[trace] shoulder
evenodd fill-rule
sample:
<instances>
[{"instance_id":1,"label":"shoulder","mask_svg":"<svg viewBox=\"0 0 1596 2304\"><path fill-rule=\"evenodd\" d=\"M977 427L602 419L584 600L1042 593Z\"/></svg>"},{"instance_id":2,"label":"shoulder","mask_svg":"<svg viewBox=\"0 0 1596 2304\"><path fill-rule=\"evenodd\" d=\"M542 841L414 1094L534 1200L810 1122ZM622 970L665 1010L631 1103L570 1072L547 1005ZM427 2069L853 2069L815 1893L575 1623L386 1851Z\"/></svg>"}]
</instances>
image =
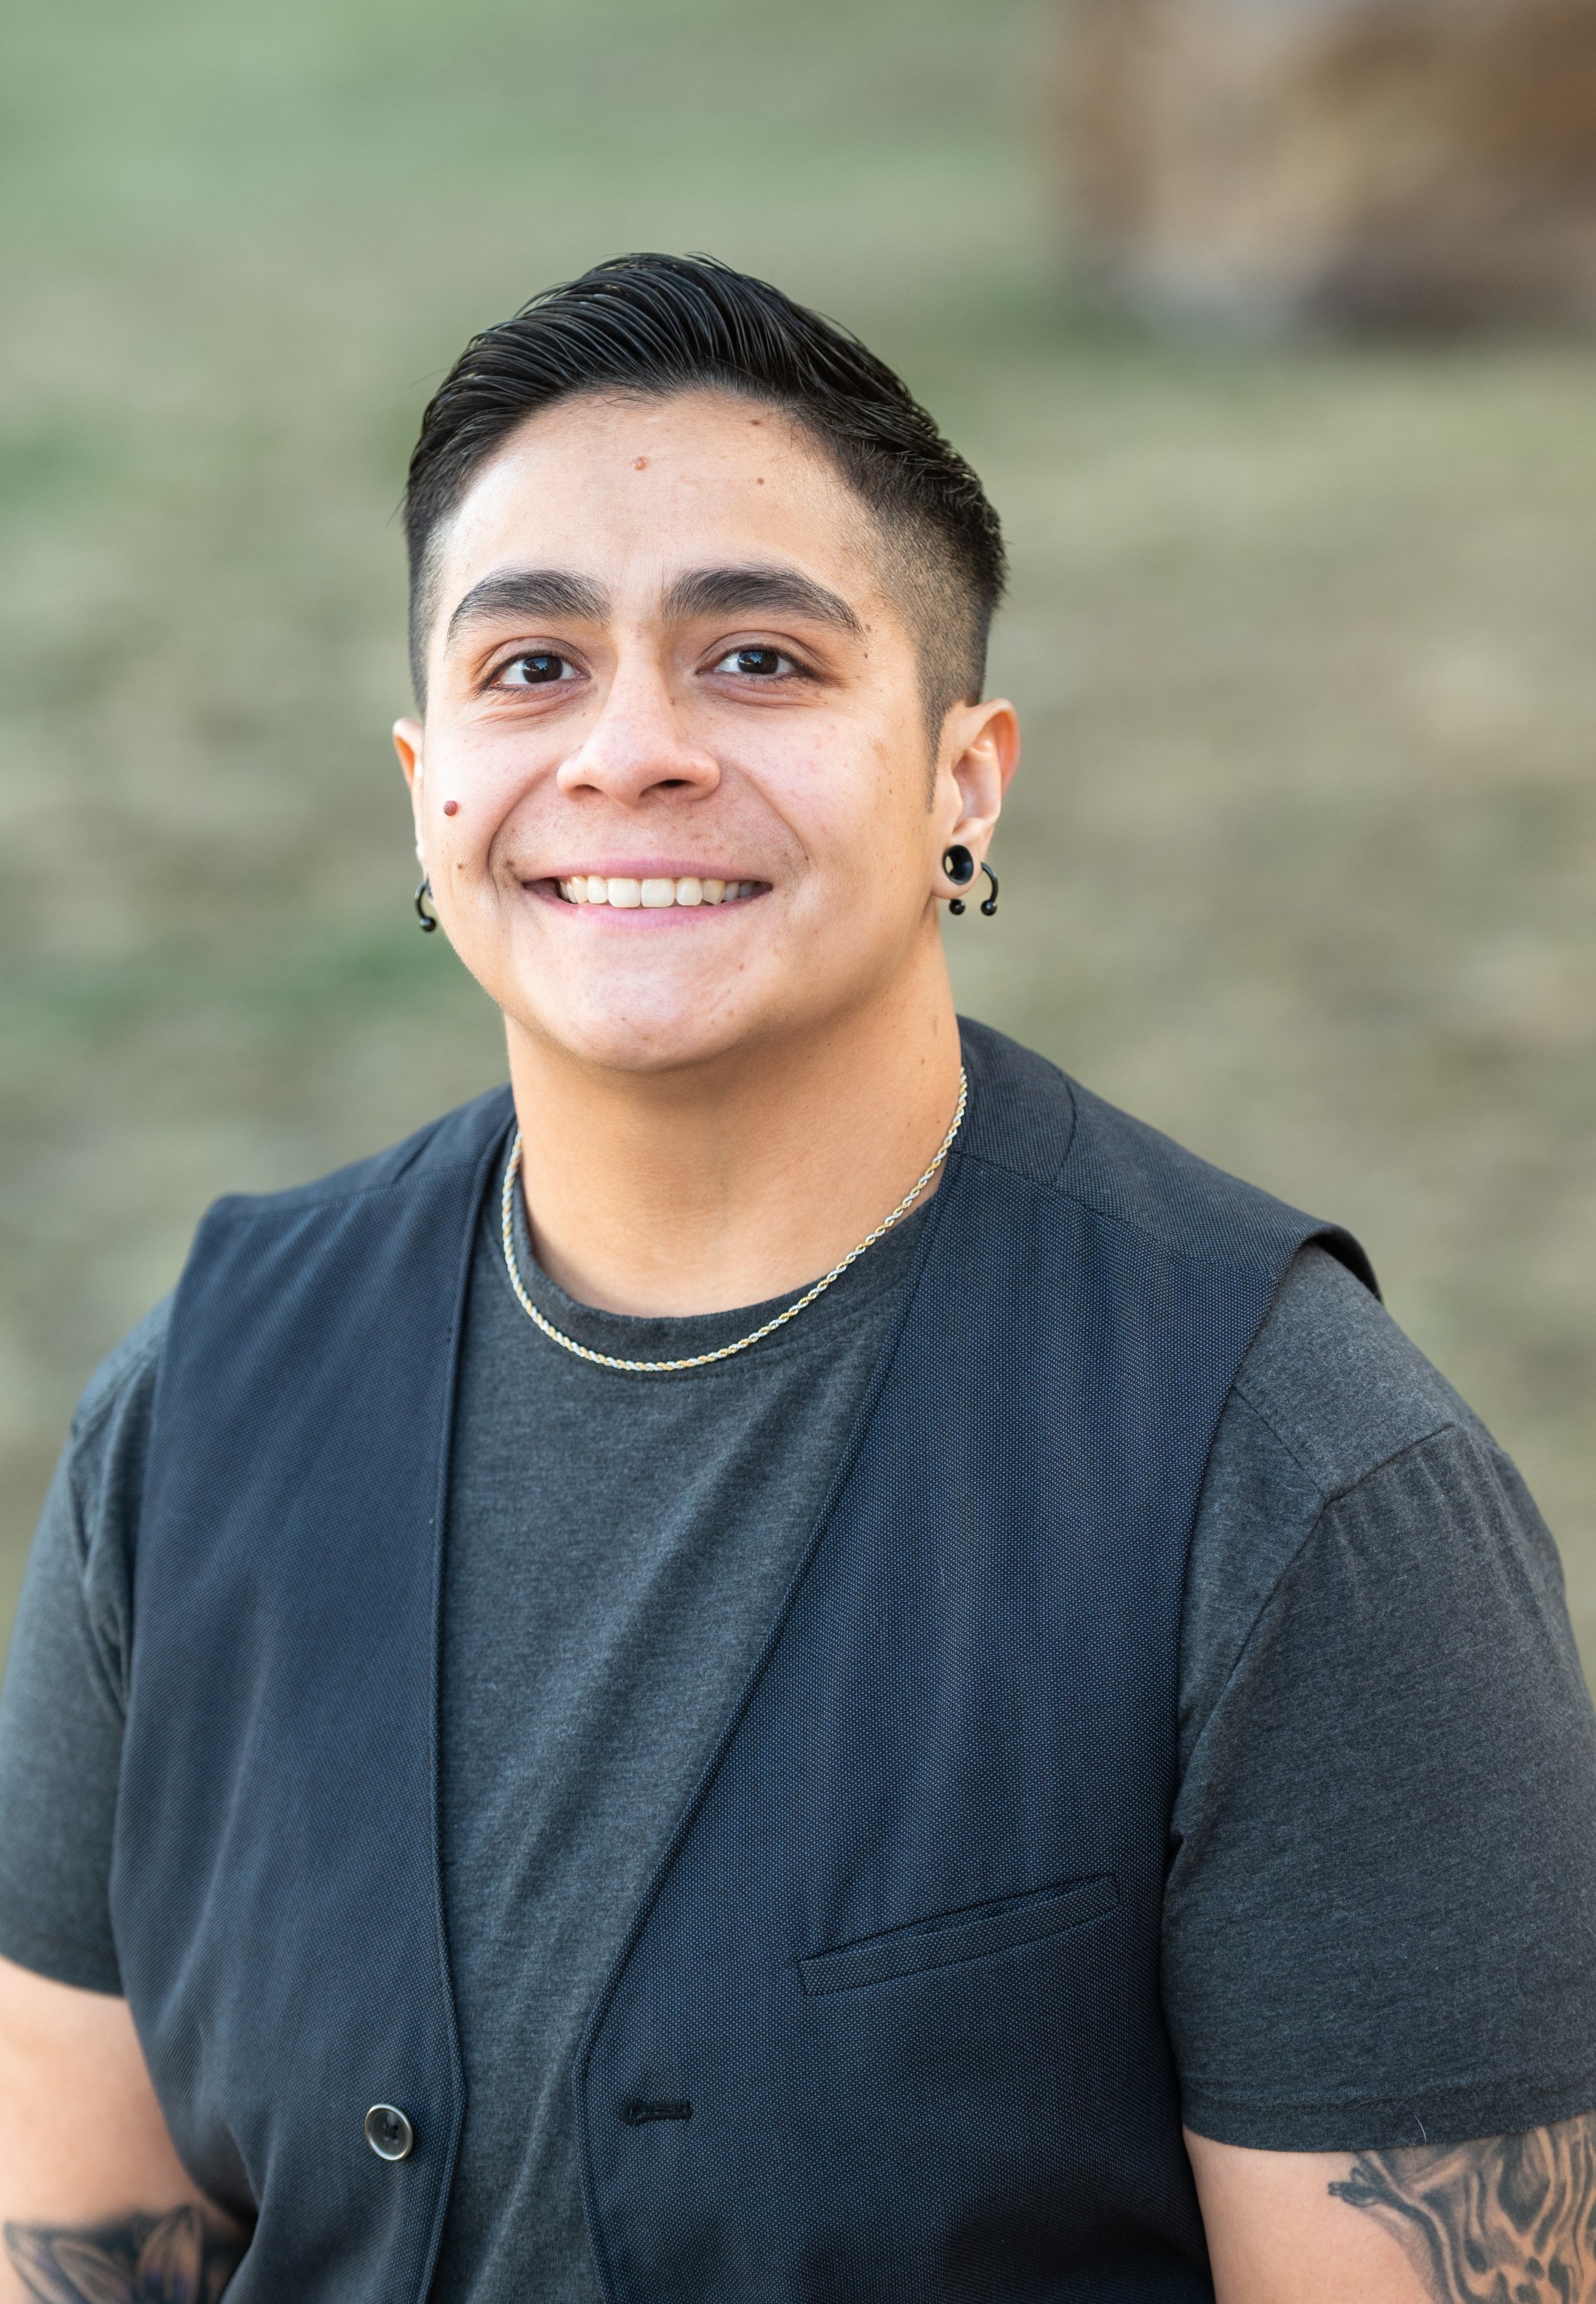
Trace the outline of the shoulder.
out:
<instances>
[{"instance_id":1,"label":"shoulder","mask_svg":"<svg viewBox=\"0 0 1596 2304\"><path fill-rule=\"evenodd\" d=\"M175 1298L169 1294L112 1349L89 1377L74 1412L64 1470L88 1539L137 1493L155 1411L163 1356L172 1330ZM254 1224L348 1204L391 1190L408 1177L432 1177L473 1170L510 1126L513 1110L509 1090L500 1088L440 1118L395 1146L307 1184L270 1194L227 1196L215 1204L201 1226Z\"/></svg>"},{"instance_id":2,"label":"shoulder","mask_svg":"<svg viewBox=\"0 0 1596 2304\"><path fill-rule=\"evenodd\" d=\"M65 1461L66 1476L86 1537L105 1522L109 1495L132 1492L140 1481L163 1351L170 1326L173 1298L169 1294L155 1306L101 1360L82 1392L72 1419Z\"/></svg>"},{"instance_id":3,"label":"shoulder","mask_svg":"<svg viewBox=\"0 0 1596 2304\"><path fill-rule=\"evenodd\" d=\"M1318 1237L1368 1291L1376 1290L1374 1276L1358 1243L1337 1227L1323 1224L1186 1150L1156 1129L1100 1098L1040 1056L987 1027L960 1019L961 1038L973 1096L964 1156L1041 1187L1107 1225L1137 1236L1173 1258L1256 1269L1278 1266L1303 1237Z\"/></svg>"},{"instance_id":4,"label":"shoulder","mask_svg":"<svg viewBox=\"0 0 1596 2304\"><path fill-rule=\"evenodd\" d=\"M1422 1556L1439 1583L1449 1580L1461 1555L1485 1546L1518 1554L1535 1585L1546 1592L1558 1579L1555 1549L1514 1466L1473 1411L1341 1262L1311 1243L1292 1262L1269 1314L1239 1368L1210 1455L1192 1544L1182 1643L1182 1737L1188 1751L1211 1713L1261 1618L1312 1543L1334 1543L1340 1518L1366 1527L1370 1575L1397 1580L1411 1555Z\"/></svg>"},{"instance_id":5,"label":"shoulder","mask_svg":"<svg viewBox=\"0 0 1596 2304\"><path fill-rule=\"evenodd\" d=\"M1388 1459L1435 1433L1457 1426L1489 1444L1489 1436L1470 1408L1372 1296L1335 1259L1310 1245L1288 1269L1275 1303L1238 1373L1233 1396L1265 1425L1327 1500L1352 1487Z\"/></svg>"},{"instance_id":6,"label":"shoulder","mask_svg":"<svg viewBox=\"0 0 1596 2304\"><path fill-rule=\"evenodd\" d=\"M36 1532L23 1599L36 1584L72 1597L63 1605L83 1614L107 1689L120 1689L126 1648L128 1579L147 1468L160 1367L170 1326L172 1298L159 1301L103 1359L84 1386Z\"/></svg>"},{"instance_id":7,"label":"shoulder","mask_svg":"<svg viewBox=\"0 0 1596 2304\"><path fill-rule=\"evenodd\" d=\"M512 1124L514 1107L509 1087L500 1087L436 1120L397 1144L308 1183L266 1195L229 1195L215 1204L207 1220L254 1221L326 1210L384 1193L412 1181L419 1182L474 1169Z\"/></svg>"},{"instance_id":8,"label":"shoulder","mask_svg":"<svg viewBox=\"0 0 1596 2304\"><path fill-rule=\"evenodd\" d=\"M172 1300L168 1293L112 1348L91 1374L74 1411L72 1428L74 1443L89 1439L132 1400L151 1390L170 1321Z\"/></svg>"}]
</instances>

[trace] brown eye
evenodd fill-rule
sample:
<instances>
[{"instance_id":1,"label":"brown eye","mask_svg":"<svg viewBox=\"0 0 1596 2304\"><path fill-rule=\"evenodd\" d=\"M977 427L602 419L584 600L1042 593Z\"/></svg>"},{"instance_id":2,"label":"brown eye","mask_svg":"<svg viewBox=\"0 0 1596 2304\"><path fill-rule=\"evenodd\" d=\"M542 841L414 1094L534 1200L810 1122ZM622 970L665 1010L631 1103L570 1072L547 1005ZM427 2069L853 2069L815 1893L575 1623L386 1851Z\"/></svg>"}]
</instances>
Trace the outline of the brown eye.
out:
<instances>
[{"instance_id":1,"label":"brown eye","mask_svg":"<svg viewBox=\"0 0 1596 2304\"><path fill-rule=\"evenodd\" d=\"M516 657L505 665L498 675L499 682L507 686L517 687L549 684L559 681L569 667L565 657L552 652L536 651Z\"/></svg>"},{"instance_id":2,"label":"brown eye","mask_svg":"<svg viewBox=\"0 0 1596 2304\"><path fill-rule=\"evenodd\" d=\"M797 668L793 660L773 647L751 646L734 649L713 667L717 671L729 671L738 676L760 679L790 676Z\"/></svg>"}]
</instances>

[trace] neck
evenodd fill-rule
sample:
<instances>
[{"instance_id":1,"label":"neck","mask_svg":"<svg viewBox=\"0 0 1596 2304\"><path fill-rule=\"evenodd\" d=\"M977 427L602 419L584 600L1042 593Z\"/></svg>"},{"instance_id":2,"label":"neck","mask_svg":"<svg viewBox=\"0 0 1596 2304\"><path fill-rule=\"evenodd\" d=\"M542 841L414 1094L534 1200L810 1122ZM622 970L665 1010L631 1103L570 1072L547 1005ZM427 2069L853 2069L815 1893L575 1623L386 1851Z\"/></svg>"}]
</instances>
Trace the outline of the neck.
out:
<instances>
[{"instance_id":1,"label":"neck","mask_svg":"<svg viewBox=\"0 0 1596 2304\"><path fill-rule=\"evenodd\" d=\"M514 1024L509 1034L512 1079L523 1145L522 1176L539 1263L574 1299L597 1308L640 1315L686 1315L751 1305L802 1287L828 1269L890 1213L934 1156L957 1105L960 1058L956 1021L939 952L927 980L822 1028L668 1072L621 1072L583 1063Z\"/></svg>"}]
</instances>

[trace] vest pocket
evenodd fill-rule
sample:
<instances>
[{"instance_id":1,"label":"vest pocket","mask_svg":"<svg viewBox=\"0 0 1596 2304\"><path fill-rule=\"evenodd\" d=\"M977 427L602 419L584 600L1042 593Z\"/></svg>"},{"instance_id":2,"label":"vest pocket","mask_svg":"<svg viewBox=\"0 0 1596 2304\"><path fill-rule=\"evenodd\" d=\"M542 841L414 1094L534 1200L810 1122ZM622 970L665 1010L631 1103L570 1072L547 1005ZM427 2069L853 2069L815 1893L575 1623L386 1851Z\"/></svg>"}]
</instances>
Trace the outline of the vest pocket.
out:
<instances>
[{"instance_id":1,"label":"vest pocket","mask_svg":"<svg viewBox=\"0 0 1596 2304\"><path fill-rule=\"evenodd\" d=\"M851 1988L980 1957L1046 1938L1113 1911L1119 1902L1115 1876L1104 1873L1054 1889L917 1922L799 1961L805 1993L816 1995Z\"/></svg>"}]
</instances>

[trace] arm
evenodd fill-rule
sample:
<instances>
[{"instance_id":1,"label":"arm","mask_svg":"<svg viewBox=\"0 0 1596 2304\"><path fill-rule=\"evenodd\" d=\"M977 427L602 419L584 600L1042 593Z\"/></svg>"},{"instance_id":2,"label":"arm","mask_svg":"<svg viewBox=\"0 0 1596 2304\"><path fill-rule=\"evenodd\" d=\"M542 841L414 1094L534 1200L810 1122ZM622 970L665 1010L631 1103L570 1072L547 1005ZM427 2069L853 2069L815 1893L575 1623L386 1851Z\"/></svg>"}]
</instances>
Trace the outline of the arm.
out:
<instances>
[{"instance_id":1,"label":"arm","mask_svg":"<svg viewBox=\"0 0 1596 2304\"><path fill-rule=\"evenodd\" d=\"M1467 2143L1339 2154L1265 2152L1223 2145L1187 2133L1212 2259L1218 2304L1596 2304L1596 2113L1522 2134Z\"/></svg>"},{"instance_id":2,"label":"arm","mask_svg":"<svg viewBox=\"0 0 1596 2304\"><path fill-rule=\"evenodd\" d=\"M55 1983L0 1961L0 2304L215 2304L241 2258L243 2236L205 2202L175 2155L123 2000Z\"/></svg>"},{"instance_id":3,"label":"arm","mask_svg":"<svg viewBox=\"0 0 1596 2304\"><path fill-rule=\"evenodd\" d=\"M1380 1311L1333 1267L1304 1259L1250 1355L1244 1395L1226 1410L1193 1546L1182 1668L1191 1704L1166 1917L1166 1995L1197 2181L1223 2304L1596 2304L1596 2117L1565 2118L1596 2101L1596 1728L1569 1626L1556 1549L1516 1471ZM1320 2151L1354 2139L1384 2148Z\"/></svg>"}]
</instances>

